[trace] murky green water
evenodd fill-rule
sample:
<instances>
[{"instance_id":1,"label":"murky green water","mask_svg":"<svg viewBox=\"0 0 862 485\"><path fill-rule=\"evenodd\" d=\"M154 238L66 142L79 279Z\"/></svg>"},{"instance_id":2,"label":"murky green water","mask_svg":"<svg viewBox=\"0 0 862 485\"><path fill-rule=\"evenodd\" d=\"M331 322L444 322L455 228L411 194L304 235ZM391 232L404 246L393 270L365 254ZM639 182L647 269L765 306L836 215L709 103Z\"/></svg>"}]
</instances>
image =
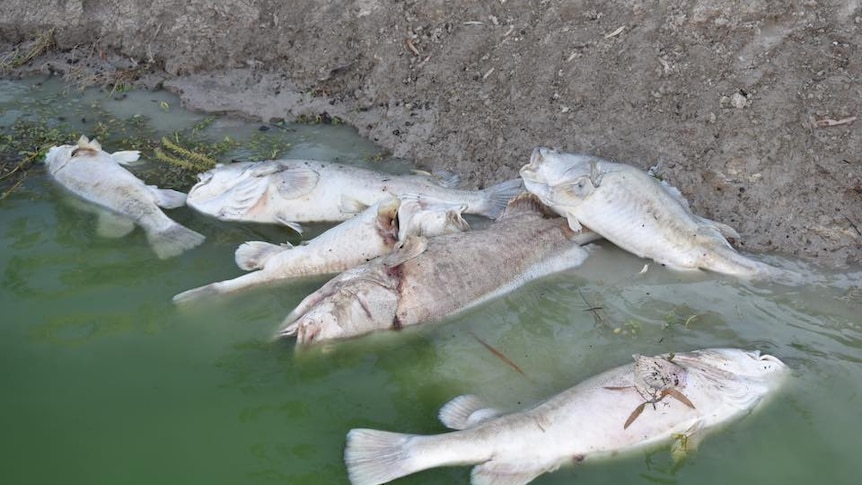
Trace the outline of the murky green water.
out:
<instances>
[{"instance_id":1,"label":"murky green water","mask_svg":"<svg viewBox=\"0 0 862 485\"><path fill-rule=\"evenodd\" d=\"M499 406L518 407L564 389L593 374L626 362L630 355L722 346L758 348L776 355L794 368L794 382L770 405L706 439L698 452L674 470L667 450L564 470L540 478L534 483L695 483L856 484L862 475L862 301L846 293L861 281L859 270L819 275L826 283L800 289L754 285L715 275L673 273L653 267L639 275L644 262L605 244L579 270L549 277L440 325L395 334L379 335L337 345L332 352L295 356L292 342L270 343L269 336L295 304L325 281L324 277L177 309L170 296L192 287L242 274L231 257L237 244L252 238L296 239L280 228L219 223L183 209L170 212L173 218L209 237L204 245L168 262L155 259L140 231L120 240L97 238L92 217L69 206L40 169L0 205L0 431L0 480L4 483L126 484L179 483L317 484L347 483L342 457L345 433L352 427L373 427L401 432L438 433L445 430L436 420L437 408L455 395L473 391ZM102 93L72 93L62 115L72 120L95 102L120 116L152 116L166 133L194 124L201 116L180 111L176 100L164 93L133 93L115 102ZM301 126L275 133L293 144L289 155L362 163L378 150L343 127ZM31 112L35 102L50 111L55 84L32 88L32 82L0 83L0 118L5 123ZM468 467L423 471L398 483L433 484L468 483ZM213 136L249 136L259 125L226 119L212 125ZM523 369L526 379L481 346L473 334L499 349ZM587 306L602 306L601 320L587 310Z\"/></svg>"}]
</instances>

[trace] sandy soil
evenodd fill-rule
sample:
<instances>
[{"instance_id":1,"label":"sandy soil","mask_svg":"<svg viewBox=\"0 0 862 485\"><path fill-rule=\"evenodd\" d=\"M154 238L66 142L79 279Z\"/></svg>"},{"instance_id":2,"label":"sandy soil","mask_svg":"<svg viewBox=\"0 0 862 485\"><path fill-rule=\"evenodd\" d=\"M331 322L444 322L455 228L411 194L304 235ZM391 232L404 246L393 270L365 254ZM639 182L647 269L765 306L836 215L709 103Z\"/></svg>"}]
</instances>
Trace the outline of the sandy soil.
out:
<instances>
[{"instance_id":1,"label":"sandy soil","mask_svg":"<svg viewBox=\"0 0 862 485\"><path fill-rule=\"evenodd\" d=\"M53 49L3 73L6 77L48 72L81 78L84 73L135 78L141 86L162 86L179 94L189 108L271 120L323 113L338 116L387 149L426 168L456 170L470 185L483 186L515 176L537 144L591 153L644 168L658 165L658 174L681 190L698 214L735 226L744 239L737 244L746 252L779 252L836 268L862 261L862 120L850 121L862 113L862 7L859 0L787 1L779 0L670 0L666 1L490 0L484 2L367 0L328 2L313 0L154 0L146 5L135 0L5 0L0 17L0 59L22 59L41 35L53 29Z\"/></svg>"}]
</instances>

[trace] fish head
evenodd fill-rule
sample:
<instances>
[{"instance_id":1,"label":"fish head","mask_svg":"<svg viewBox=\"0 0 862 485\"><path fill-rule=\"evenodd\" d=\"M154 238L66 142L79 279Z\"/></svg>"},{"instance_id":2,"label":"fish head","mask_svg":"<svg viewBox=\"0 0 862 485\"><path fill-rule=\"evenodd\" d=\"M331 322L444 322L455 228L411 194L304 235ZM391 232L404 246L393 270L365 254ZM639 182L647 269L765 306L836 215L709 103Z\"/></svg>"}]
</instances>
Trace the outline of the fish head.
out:
<instances>
[{"instance_id":1,"label":"fish head","mask_svg":"<svg viewBox=\"0 0 862 485\"><path fill-rule=\"evenodd\" d=\"M763 354L758 350L751 351L732 348L718 348L692 352L697 360L700 367L708 367L733 374L734 376L762 380L770 380L788 373L788 367L776 357L767 354Z\"/></svg>"},{"instance_id":2,"label":"fish head","mask_svg":"<svg viewBox=\"0 0 862 485\"><path fill-rule=\"evenodd\" d=\"M424 196L412 195L401 195L401 204L398 211L399 230L398 235L398 241L404 241L408 235L425 236L434 236L466 231L471 228L462 215L467 208L466 204L449 202Z\"/></svg>"},{"instance_id":3,"label":"fish head","mask_svg":"<svg viewBox=\"0 0 862 485\"><path fill-rule=\"evenodd\" d=\"M243 174L248 163L236 163L234 164L218 164L215 168L202 172L197 175L198 182L191 189L189 195L192 196L202 202L218 198L244 180Z\"/></svg>"},{"instance_id":4,"label":"fish head","mask_svg":"<svg viewBox=\"0 0 862 485\"><path fill-rule=\"evenodd\" d=\"M371 277L361 277L344 282L308 309L292 323L279 332L279 336L296 336L298 346L308 346L320 342L350 338L374 331L400 327L395 319L398 302L398 292L387 281Z\"/></svg>"},{"instance_id":5,"label":"fish head","mask_svg":"<svg viewBox=\"0 0 862 485\"><path fill-rule=\"evenodd\" d=\"M789 368L776 357L755 351L730 348L716 348L664 356L674 363L686 369L688 386L695 389L688 397L696 402L712 401L715 406L720 406L725 410L746 410L750 409L783 384L789 374Z\"/></svg>"},{"instance_id":6,"label":"fish head","mask_svg":"<svg viewBox=\"0 0 862 485\"><path fill-rule=\"evenodd\" d=\"M542 147L538 147L533 150L529 163L520 168L520 174L528 191L536 195L547 205L572 205L590 195L600 182L601 168L600 169L601 158L581 154L563 153L553 149Z\"/></svg>"},{"instance_id":7,"label":"fish head","mask_svg":"<svg viewBox=\"0 0 862 485\"><path fill-rule=\"evenodd\" d=\"M53 173L63 167L73 159L80 159L108 154L101 150L101 145L95 139L91 141L85 136L81 136L75 145L63 145L51 147L46 154L45 161L49 171Z\"/></svg>"}]
</instances>

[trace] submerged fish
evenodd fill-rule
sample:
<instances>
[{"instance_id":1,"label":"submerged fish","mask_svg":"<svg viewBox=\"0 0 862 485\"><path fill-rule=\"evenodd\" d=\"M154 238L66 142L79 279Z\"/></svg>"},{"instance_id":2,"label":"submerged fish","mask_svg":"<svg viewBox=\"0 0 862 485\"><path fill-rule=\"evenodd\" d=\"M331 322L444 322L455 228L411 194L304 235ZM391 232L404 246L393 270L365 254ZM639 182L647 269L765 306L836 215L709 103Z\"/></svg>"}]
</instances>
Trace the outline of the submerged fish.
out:
<instances>
[{"instance_id":1,"label":"submerged fish","mask_svg":"<svg viewBox=\"0 0 862 485\"><path fill-rule=\"evenodd\" d=\"M594 156L563 153L540 147L533 151L530 163L521 168L520 172L528 191L539 196L543 202L567 218L574 231L585 225L620 247L640 257L648 258L671 268L688 270L703 269L722 273L756 278L777 277L794 278L784 271L740 255L728 242L726 237L739 238L738 234L729 226L695 215L679 191L671 186L657 180L638 168L626 164L610 162Z\"/></svg>"},{"instance_id":2,"label":"submerged fish","mask_svg":"<svg viewBox=\"0 0 862 485\"><path fill-rule=\"evenodd\" d=\"M76 145L63 145L50 148L45 159L50 176L75 196L94 205L87 209L98 213L98 233L108 237L121 237L131 232L136 224L143 228L151 246L160 259L176 256L202 243L205 237L177 223L164 214L159 208L176 208L185 204L186 195L176 191L147 185L121 166L139 160L139 151L122 151L111 154L104 151L96 140L90 141L83 135Z\"/></svg>"},{"instance_id":3,"label":"submerged fish","mask_svg":"<svg viewBox=\"0 0 862 485\"><path fill-rule=\"evenodd\" d=\"M261 162L245 162L222 165L199 175L199 181L189 192L187 204L198 211L222 220L284 224L301 232L300 223L343 221L387 197L408 194L419 194L448 202L467 205L465 212L495 218L500 214L509 200L523 190L522 180L511 180L483 190L474 191L451 188L457 184L457 176L445 181L422 175L394 175L341 164L306 160L273 160Z\"/></svg>"},{"instance_id":4,"label":"submerged fish","mask_svg":"<svg viewBox=\"0 0 862 485\"><path fill-rule=\"evenodd\" d=\"M563 465L596 460L673 443L679 456L693 448L706 431L748 413L778 388L788 373L785 365L773 356L736 349L708 349L653 357L635 356L635 362L599 374L527 410L504 415L497 410L485 408L475 396L459 396L444 406L438 415L445 426L460 431L428 436L395 433L368 429L352 429L347 436L345 461L351 482L355 485L381 484L429 468L457 465L477 465L472 472L472 484L522 485Z\"/></svg>"},{"instance_id":5,"label":"submerged fish","mask_svg":"<svg viewBox=\"0 0 862 485\"><path fill-rule=\"evenodd\" d=\"M302 301L285 320L277 336L296 336L298 345L356 336L377 330L394 329L438 320L507 292L541 276L579 266L587 256L587 251L579 246L599 238L590 231L575 233L569 229L564 219L552 214L532 196L524 194L512 200L502 217L486 229L440 236L427 241L420 237L408 236L400 248L386 256L341 273Z\"/></svg>"},{"instance_id":6,"label":"submerged fish","mask_svg":"<svg viewBox=\"0 0 862 485\"><path fill-rule=\"evenodd\" d=\"M466 206L446 203L414 195L406 195L399 197L388 197L365 210L355 217L339 224L299 246L279 245L258 241L246 242L238 248L235 255L236 262L240 269L257 271L229 280L214 283L180 293L173 298L174 302L181 302L208 295L223 294L285 279L329 273L338 273L390 252L398 241L403 241L408 234L431 236L468 230L470 225L460 216Z\"/></svg>"}]
</instances>

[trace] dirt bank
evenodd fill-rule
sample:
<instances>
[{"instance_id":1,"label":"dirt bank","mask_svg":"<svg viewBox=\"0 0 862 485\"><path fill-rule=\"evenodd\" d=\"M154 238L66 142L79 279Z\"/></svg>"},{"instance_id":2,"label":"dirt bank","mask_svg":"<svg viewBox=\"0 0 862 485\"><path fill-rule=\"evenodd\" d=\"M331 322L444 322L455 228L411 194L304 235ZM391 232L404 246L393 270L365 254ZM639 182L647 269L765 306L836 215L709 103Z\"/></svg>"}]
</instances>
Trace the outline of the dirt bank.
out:
<instances>
[{"instance_id":1,"label":"dirt bank","mask_svg":"<svg viewBox=\"0 0 862 485\"><path fill-rule=\"evenodd\" d=\"M6 0L0 19L0 59L18 65L4 74L12 77L37 71L80 76L83 72L122 75L148 86L163 85L181 95L187 106L208 111L236 113L265 120L324 112L340 117L395 154L427 167L459 171L471 184L484 185L514 176L537 144L590 153L646 168L658 164L660 175L680 189L699 214L733 225L743 235L742 250L782 252L832 267L862 262L862 120L849 121L862 113L862 8L859 0L790 2L765 0L644 1L500 0L486 2L363 0L341 2L254 0L155 0L145 6L134 0ZM33 59L25 59L38 36L53 29L53 48Z\"/></svg>"}]
</instances>

